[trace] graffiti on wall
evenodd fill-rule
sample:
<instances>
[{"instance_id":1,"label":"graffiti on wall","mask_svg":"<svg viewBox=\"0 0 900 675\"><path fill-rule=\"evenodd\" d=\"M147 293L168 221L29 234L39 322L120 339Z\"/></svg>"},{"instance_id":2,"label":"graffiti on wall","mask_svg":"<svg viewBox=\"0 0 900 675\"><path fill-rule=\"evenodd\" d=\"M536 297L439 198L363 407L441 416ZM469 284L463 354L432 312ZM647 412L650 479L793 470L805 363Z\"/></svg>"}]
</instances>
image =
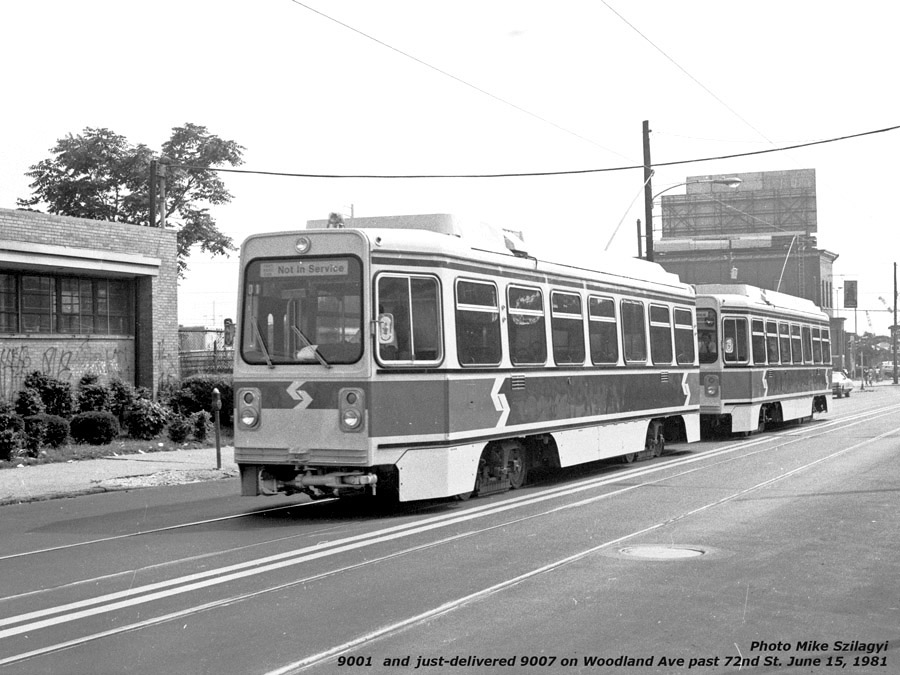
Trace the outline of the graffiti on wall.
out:
<instances>
[{"instance_id":1,"label":"graffiti on wall","mask_svg":"<svg viewBox=\"0 0 900 675\"><path fill-rule=\"evenodd\" d=\"M95 373L103 383L115 378L132 383L134 379L134 350L114 343L86 340L79 343L59 343L42 348L32 343L22 344L14 346L0 345L0 399L10 400L22 387L25 376L37 370L46 375L75 385L84 374Z\"/></svg>"}]
</instances>

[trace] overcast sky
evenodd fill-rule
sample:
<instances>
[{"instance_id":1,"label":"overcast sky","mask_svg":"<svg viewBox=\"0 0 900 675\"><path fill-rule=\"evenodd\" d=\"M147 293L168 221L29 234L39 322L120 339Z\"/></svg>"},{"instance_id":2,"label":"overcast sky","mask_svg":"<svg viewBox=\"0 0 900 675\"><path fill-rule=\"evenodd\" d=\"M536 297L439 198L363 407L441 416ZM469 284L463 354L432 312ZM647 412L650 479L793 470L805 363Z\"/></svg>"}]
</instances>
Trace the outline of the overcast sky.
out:
<instances>
[{"instance_id":1,"label":"overcast sky","mask_svg":"<svg viewBox=\"0 0 900 675\"><path fill-rule=\"evenodd\" d=\"M16 208L16 199L30 195L26 170L47 156L58 138L101 126L158 150L173 127L192 122L246 147L244 170L318 174L482 174L611 169L573 176L428 180L318 179L225 174L234 202L213 211L221 229L238 243L251 233L299 228L334 211L362 216L448 212L473 215L497 225L523 231L529 251L540 258L589 266L591 250L602 249L621 220L611 251L636 255L635 219L643 218L642 175L642 160L641 121L650 120L654 164L755 152L900 126L896 37L900 8L896 1L766 0L739 3L716 0L513 0L302 0L157 0L151 4L103 0L33 0L0 3L3 102L0 130L0 208ZM692 175L812 168L817 176L819 247L837 253L835 286L859 279L859 331L883 332L892 321L893 264L900 256L896 205L900 129L802 149L660 167L652 180L655 193ZM179 289L179 321L186 325L218 325L235 314L238 257L211 259L197 253Z\"/></svg>"}]
</instances>

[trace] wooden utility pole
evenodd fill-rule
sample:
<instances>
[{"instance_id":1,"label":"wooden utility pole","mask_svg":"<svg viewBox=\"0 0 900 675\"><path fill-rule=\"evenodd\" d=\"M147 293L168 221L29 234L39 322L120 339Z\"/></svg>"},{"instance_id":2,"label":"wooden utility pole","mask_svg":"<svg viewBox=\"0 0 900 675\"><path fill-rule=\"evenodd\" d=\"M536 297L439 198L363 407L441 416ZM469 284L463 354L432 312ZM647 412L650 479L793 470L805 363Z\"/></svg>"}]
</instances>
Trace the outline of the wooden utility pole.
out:
<instances>
[{"instance_id":1,"label":"wooden utility pole","mask_svg":"<svg viewBox=\"0 0 900 675\"><path fill-rule=\"evenodd\" d=\"M649 262L654 260L652 211L653 205L653 195L651 182L652 172L650 152L649 127L649 121L644 120L642 124L644 171L645 218L645 241L646 258Z\"/></svg>"}]
</instances>

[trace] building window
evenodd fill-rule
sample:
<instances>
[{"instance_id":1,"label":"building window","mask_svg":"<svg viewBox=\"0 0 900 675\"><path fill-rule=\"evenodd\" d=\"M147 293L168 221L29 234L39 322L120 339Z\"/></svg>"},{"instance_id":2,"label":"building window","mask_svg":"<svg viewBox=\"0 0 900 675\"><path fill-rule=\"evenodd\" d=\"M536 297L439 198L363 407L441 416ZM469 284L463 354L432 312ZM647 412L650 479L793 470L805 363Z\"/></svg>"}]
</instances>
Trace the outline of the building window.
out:
<instances>
[{"instance_id":1,"label":"building window","mask_svg":"<svg viewBox=\"0 0 900 675\"><path fill-rule=\"evenodd\" d=\"M5 273L0 275L0 333L76 334L133 335L132 281L41 275Z\"/></svg>"},{"instance_id":2,"label":"building window","mask_svg":"<svg viewBox=\"0 0 900 675\"><path fill-rule=\"evenodd\" d=\"M9 274L0 274L0 332L8 333L17 332L18 328L18 316L16 282L16 276Z\"/></svg>"}]
</instances>

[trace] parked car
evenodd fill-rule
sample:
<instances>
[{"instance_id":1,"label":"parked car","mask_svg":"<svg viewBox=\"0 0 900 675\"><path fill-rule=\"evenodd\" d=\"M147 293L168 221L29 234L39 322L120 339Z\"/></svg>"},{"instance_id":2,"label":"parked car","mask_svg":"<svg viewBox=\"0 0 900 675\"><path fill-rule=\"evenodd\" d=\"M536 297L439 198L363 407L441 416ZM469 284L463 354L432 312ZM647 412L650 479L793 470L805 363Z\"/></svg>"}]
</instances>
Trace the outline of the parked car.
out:
<instances>
[{"instance_id":1,"label":"parked car","mask_svg":"<svg viewBox=\"0 0 900 675\"><path fill-rule=\"evenodd\" d=\"M838 398L845 397L843 396L849 397L854 387L853 381L845 374L839 371L834 371L832 375L832 391L834 396Z\"/></svg>"}]
</instances>

